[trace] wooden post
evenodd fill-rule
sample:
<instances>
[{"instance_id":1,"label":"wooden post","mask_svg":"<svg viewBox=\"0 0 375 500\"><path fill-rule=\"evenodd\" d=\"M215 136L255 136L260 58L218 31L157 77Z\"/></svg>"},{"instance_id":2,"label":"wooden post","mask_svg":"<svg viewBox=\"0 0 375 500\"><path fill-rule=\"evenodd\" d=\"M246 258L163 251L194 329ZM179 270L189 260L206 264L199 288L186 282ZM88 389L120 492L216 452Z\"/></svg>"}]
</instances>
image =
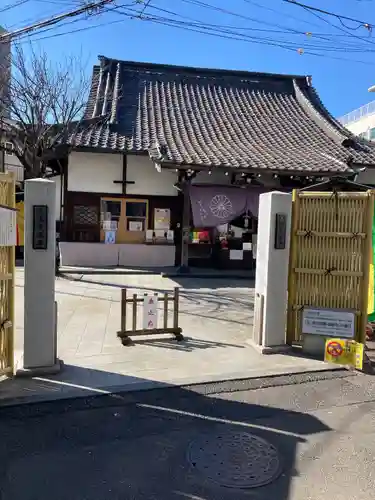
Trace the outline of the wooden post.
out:
<instances>
[{"instance_id":1,"label":"wooden post","mask_svg":"<svg viewBox=\"0 0 375 500\"><path fill-rule=\"evenodd\" d=\"M175 336L178 341L180 341L184 340L184 336L180 333L179 324L179 288L175 286L174 291L174 298L173 303L174 301L173 322L173 328L175 331Z\"/></svg>"},{"instance_id":2,"label":"wooden post","mask_svg":"<svg viewBox=\"0 0 375 500\"><path fill-rule=\"evenodd\" d=\"M126 319L127 299L127 291L126 289L122 289L121 292L121 332L124 333L126 332Z\"/></svg>"},{"instance_id":3,"label":"wooden post","mask_svg":"<svg viewBox=\"0 0 375 500\"><path fill-rule=\"evenodd\" d=\"M300 341L300 330L297 324L297 317L298 313L295 309L296 291L296 275L295 273L296 261L298 254L298 238L297 233L299 221L300 207L300 198L298 190L293 190L292 197L292 215L290 239L290 249L288 285L287 319L286 338L287 344L291 345L297 341Z\"/></svg>"},{"instance_id":4,"label":"wooden post","mask_svg":"<svg viewBox=\"0 0 375 500\"><path fill-rule=\"evenodd\" d=\"M137 294L133 294L132 311L132 330L134 333L137 329Z\"/></svg>"},{"instance_id":5,"label":"wooden post","mask_svg":"<svg viewBox=\"0 0 375 500\"><path fill-rule=\"evenodd\" d=\"M128 301L127 296L127 290L125 289L121 289L121 325L120 332L118 332L122 335L120 337L121 339L122 345L126 346L131 344L131 338L127 335L126 331L127 325L126 317L127 309L127 305Z\"/></svg>"},{"instance_id":6,"label":"wooden post","mask_svg":"<svg viewBox=\"0 0 375 500\"><path fill-rule=\"evenodd\" d=\"M163 300L164 302L164 313L163 322L163 326L165 330L168 328L168 293L166 292L165 291Z\"/></svg>"},{"instance_id":7,"label":"wooden post","mask_svg":"<svg viewBox=\"0 0 375 500\"><path fill-rule=\"evenodd\" d=\"M181 262L179 272L184 273L189 273L188 254L189 239L190 225L190 186L191 182L189 178L183 181L182 190L183 188L183 210L181 238L182 238L181 245Z\"/></svg>"},{"instance_id":8,"label":"wooden post","mask_svg":"<svg viewBox=\"0 0 375 500\"><path fill-rule=\"evenodd\" d=\"M15 245L8 248L9 254L9 265L8 272L10 272L12 277L10 281L7 282L8 296L9 317L10 327L8 331L8 363L11 374L14 375L14 346L15 324L15 253ZM9 197L8 204L11 208L15 208L16 204L15 177L14 173L9 173L11 180L10 184L7 188ZM2 153L4 156L4 151Z\"/></svg>"}]
</instances>

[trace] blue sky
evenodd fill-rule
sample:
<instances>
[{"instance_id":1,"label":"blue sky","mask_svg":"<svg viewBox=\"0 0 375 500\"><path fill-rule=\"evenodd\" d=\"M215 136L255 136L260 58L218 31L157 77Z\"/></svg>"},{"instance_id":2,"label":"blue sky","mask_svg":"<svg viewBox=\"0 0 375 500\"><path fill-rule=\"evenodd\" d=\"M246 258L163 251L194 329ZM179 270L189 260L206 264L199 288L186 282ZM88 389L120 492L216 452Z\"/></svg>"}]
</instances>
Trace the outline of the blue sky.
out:
<instances>
[{"instance_id":1,"label":"blue sky","mask_svg":"<svg viewBox=\"0 0 375 500\"><path fill-rule=\"evenodd\" d=\"M134 0L116 0L112 7L98 15L85 16L42 33L35 33L31 39L35 45L48 53L51 59L58 60L64 55L81 55L89 72L99 55L122 59L173 64L268 72L312 75L314 84L327 108L338 117L372 100L373 96L367 92L368 87L375 84L375 29L372 35L361 24L319 14L320 18L308 11L280 0L151 0L143 15L154 17L154 22L136 15L144 8ZM85 2L78 0L3 0L0 4L1 24L11 31L47 17L75 8ZM303 3L338 13L370 24L375 22L375 0L299 0ZM212 24L219 26L220 36L207 35L207 27L203 28L205 33L191 32L191 23ZM177 20L182 28L165 26L165 18ZM19 6L2 11L6 7L20 2ZM298 48L305 49L302 55L298 52ZM111 11L114 6L126 6ZM236 36L237 40L222 37ZM279 48L276 44L281 44L288 48ZM222 32L230 29L231 35ZM233 35L233 30L243 35ZM307 53L314 52L315 56Z\"/></svg>"}]
</instances>

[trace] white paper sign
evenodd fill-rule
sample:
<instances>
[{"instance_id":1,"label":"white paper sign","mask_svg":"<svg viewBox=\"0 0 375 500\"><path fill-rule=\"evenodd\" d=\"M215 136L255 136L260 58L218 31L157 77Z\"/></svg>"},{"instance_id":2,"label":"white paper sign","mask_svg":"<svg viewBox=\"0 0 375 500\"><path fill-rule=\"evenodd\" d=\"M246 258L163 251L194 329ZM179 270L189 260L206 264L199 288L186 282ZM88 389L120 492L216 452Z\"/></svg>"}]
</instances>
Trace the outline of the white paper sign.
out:
<instances>
[{"instance_id":1,"label":"white paper sign","mask_svg":"<svg viewBox=\"0 0 375 500\"><path fill-rule=\"evenodd\" d=\"M231 249L229 252L229 259L232 260L243 260L243 250L237 250Z\"/></svg>"},{"instance_id":2,"label":"white paper sign","mask_svg":"<svg viewBox=\"0 0 375 500\"><path fill-rule=\"evenodd\" d=\"M0 207L0 246L15 246L17 243L17 230L16 211L10 210Z\"/></svg>"},{"instance_id":3,"label":"white paper sign","mask_svg":"<svg viewBox=\"0 0 375 500\"><path fill-rule=\"evenodd\" d=\"M143 303L143 329L153 329L157 328L158 313L157 304L158 306L157 294L153 295L145 295Z\"/></svg>"},{"instance_id":4,"label":"white paper sign","mask_svg":"<svg viewBox=\"0 0 375 500\"><path fill-rule=\"evenodd\" d=\"M171 214L170 209L165 209L155 208L154 213L154 229L157 230L169 230L170 228L170 224Z\"/></svg>"},{"instance_id":5,"label":"white paper sign","mask_svg":"<svg viewBox=\"0 0 375 500\"><path fill-rule=\"evenodd\" d=\"M129 231L135 231L139 232L143 231L143 222L141 221L129 221Z\"/></svg>"},{"instance_id":6,"label":"white paper sign","mask_svg":"<svg viewBox=\"0 0 375 500\"><path fill-rule=\"evenodd\" d=\"M118 225L116 221L103 221L102 224L103 230L106 231L117 231L118 227Z\"/></svg>"},{"instance_id":7,"label":"white paper sign","mask_svg":"<svg viewBox=\"0 0 375 500\"><path fill-rule=\"evenodd\" d=\"M340 338L353 338L355 334L355 313L348 311L325 309L304 308L302 318L302 333L307 334L321 335L322 336Z\"/></svg>"}]
</instances>

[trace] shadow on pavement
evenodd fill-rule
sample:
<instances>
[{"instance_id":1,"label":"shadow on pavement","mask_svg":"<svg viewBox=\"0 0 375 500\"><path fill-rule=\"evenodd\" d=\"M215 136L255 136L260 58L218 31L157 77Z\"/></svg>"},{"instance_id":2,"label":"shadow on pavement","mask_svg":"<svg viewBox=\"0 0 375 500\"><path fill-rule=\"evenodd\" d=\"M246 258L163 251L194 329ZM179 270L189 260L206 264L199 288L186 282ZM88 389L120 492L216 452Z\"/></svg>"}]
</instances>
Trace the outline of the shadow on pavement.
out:
<instances>
[{"instance_id":1,"label":"shadow on pavement","mask_svg":"<svg viewBox=\"0 0 375 500\"><path fill-rule=\"evenodd\" d=\"M253 288L255 284L254 278L251 278L239 280L234 278L224 277L208 278L197 278L193 275L189 276L175 277L168 278L172 281L185 290L193 290L199 293L198 289L236 288L245 288L249 287ZM114 283L111 279L111 275L105 274L92 274L94 275L77 273L72 274L68 272L63 272L59 274L58 278L70 281L76 281L84 283L88 283L121 288L128 288L125 284ZM167 291L163 288L158 289L140 286L139 288L148 291L153 290L161 292ZM137 276L136 272L129 275L132 276ZM104 276L100 280L97 278ZM125 277L128 275L119 275ZM132 289L135 285L131 285ZM112 276L116 276L114 273Z\"/></svg>"},{"instance_id":2,"label":"shadow on pavement","mask_svg":"<svg viewBox=\"0 0 375 500\"><path fill-rule=\"evenodd\" d=\"M81 386L81 395L89 395L76 399L32 404L0 409L0 429L2 436L0 447L0 470L1 498L9 500L141 500L221 500L246 498L288 500L292 478L298 474L295 463L298 446L311 435L331 430L315 417L299 412L254 404L250 392L246 393L241 401L228 400L228 393L212 394L209 386L174 387L114 394L107 394L104 388L96 387ZM129 377L96 371L77 368L75 376L86 382L101 380L101 384L123 380L123 384L129 384ZM21 381L67 388L75 384L63 373L57 376ZM132 378L133 387L145 387L150 381Z\"/></svg>"},{"instance_id":3,"label":"shadow on pavement","mask_svg":"<svg viewBox=\"0 0 375 500\"><path fill-rule=\"evenodd\" d=\"M238 305L242 305L253 308L254 307L252 301L244 299L238 296L228 296L228 287L234 290L237 288L243 289L245 287L238 286L238 283L232 283L230 286L226 285L226 294L220 294L214 291L209 291L215 287L208 286L201 289L189 289L184 287L180 289L180 296L192 302L198 303L202 301L223 304L235 303ZM128 285L105 281L101 281L82 278L84 277L77 278L66 276L59 276L59 279L66 280L70 282L75 282L84 283L101 287L108 287L122 289L136 289L145 292L163 293L171 291L171 287L167 288L146 287L133 284ZM102 299L102 297L89 296L92 298ZM69 293L57 291L60 293L69 295ZM216 288L224 288L219 286ZM72 294L74 296L79 294Z\"/></svg>"},{"instance_id":4,"label":"shadow on pavement","mask_svg":"<svg viewBox=\"0 0 375 500\"><path fill-rule=\"evenodd\" d=\"M246 349L247 346L239 344L233 344L226 342L213 341L202 339L198 339L186 336L184 336L184 341L178 341L174 338L154 338L150 340L149 338L137 338L132 342L135 344L149 345L153 347L157 347L165 349L169 349L177 351L190 352L215 348L225 348Z\"/></svg>"}]
</instances>

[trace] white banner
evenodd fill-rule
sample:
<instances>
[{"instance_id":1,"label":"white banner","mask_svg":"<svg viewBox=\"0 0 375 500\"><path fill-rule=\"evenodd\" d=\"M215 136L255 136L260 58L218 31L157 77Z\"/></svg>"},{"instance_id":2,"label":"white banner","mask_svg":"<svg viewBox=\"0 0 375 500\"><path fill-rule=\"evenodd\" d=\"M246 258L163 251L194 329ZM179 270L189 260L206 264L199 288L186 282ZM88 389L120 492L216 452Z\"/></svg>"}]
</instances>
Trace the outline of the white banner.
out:
<instances>
[{"instance_id":1,"label":"white banner","mask_svg":"<svg viewBox=\"0 0 375 500\"><path fill-rule=\"evenodd\" d=\"M158 294L152 295L144 295L143 308L143 329L156 329L158 320Z\"/></svg>"},{"instance_id":2,"label":"white banner","mask_svg":"<svg viewBox=\"0 0 375 500\"><path fill-rule=\"evenodd\" d=\"M0 207L0 246L16 246L17 242L16 211L10 210L9 209Z\"/></svg>"}]
</instances>

